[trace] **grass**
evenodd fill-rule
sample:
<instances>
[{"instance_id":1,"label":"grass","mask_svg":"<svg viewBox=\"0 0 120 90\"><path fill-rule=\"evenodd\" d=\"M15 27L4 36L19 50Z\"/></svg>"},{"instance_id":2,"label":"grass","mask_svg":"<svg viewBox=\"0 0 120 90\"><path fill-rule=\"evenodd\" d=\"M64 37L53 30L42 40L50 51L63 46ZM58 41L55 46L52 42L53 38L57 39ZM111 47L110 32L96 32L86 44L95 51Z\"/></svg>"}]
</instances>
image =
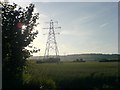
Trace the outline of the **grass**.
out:
<instances>
[{"instance_id":1,"label":"grass","mask_svg":"<svg viewBox=\"0 0 120 90\"><path fill-rule=\"evenodd\" d=\"M37 85L39 82L39 86L43 86L44 88L49 88L60 89L67 88L71 89L76 88L91 88L99 90L101 88L116 88L118 83L117 81L118 79L118 63L116 62L79 62L81 63L73 62L66 62L55 64L57 63L47 63L37 64L33 62L31 63L29 63L29 65L26 71L28 71L28 77L30 77L26 79L26 77L25 77L26 81L31 82L37 82Z\"/></svg>"}]
</instances>

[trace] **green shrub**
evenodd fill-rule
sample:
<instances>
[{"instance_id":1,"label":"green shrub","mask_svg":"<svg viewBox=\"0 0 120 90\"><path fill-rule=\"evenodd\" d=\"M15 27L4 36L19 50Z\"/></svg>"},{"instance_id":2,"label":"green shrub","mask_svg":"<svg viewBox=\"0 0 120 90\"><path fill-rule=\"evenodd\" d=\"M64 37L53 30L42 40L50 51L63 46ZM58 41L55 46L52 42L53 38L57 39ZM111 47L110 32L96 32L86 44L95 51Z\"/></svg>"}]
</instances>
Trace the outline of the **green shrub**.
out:
<instances>
[{"instance_id":1,"label":"green shrub","mask_svg":"<svg viewBox=\"0 0 120 90\"><path fill-rule=\"evenodd\" d=\"M42 86L40 88L44 90L49 89L47 90L51 89L49 90L55 90L56 88L55 80L54 82L52 79L47 79L49 80L43 80L42 82Z\"/></svg>"}]
</instances>

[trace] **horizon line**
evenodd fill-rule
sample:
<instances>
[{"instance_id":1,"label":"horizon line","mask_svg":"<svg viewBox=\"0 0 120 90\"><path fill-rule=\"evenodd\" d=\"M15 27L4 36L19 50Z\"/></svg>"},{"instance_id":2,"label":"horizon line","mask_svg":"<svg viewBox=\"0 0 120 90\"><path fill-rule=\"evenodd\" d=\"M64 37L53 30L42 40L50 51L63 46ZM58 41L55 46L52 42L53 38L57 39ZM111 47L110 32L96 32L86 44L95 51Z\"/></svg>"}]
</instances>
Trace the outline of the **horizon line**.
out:
<instances>
[{"instance_id":1,"label":"horizon line","mask_svg":"<svg viewBox=\"0 0 120 90\"><path fill-rule=\"evenodd\" d=\"M62 54L58 55L61 56L74 55L79 55L82 54L80 55L85 54L98 54L111 55L120 55L120 53L72 53L70 54ZM34 56L45 56L43 55L31 55ZM50 56L54 56L56 55L52 55Z\"/></svg>"}]
</instances>

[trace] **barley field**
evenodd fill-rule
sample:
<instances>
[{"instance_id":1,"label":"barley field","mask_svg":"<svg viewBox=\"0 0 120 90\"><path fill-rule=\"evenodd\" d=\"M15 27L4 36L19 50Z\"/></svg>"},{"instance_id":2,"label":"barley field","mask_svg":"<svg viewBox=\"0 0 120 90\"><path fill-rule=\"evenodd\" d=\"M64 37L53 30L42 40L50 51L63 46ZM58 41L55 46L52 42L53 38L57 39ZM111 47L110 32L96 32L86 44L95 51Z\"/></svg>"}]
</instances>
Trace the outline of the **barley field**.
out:
<instances>
[{"instance_id":1,"label":"barley field","mask_svg":"<svg viewBox=\"0 0 120 90\"><path fill-rule=\"evenodd\" d=\"M86 89L90 90L91 89L95 90L108 89L113 89L118 88L119 81L118 80L119 75L118 72L118 62L70 62L52 63L42 63L38 64L33 61L29 61L28 63L28 67L25 70L25 74L24 72L23 77L25 85L32 88L33 87L39 88L44 90L45 89L60 90L67 89L71 90L76 89Z\"/></svg>"}]
</instances>

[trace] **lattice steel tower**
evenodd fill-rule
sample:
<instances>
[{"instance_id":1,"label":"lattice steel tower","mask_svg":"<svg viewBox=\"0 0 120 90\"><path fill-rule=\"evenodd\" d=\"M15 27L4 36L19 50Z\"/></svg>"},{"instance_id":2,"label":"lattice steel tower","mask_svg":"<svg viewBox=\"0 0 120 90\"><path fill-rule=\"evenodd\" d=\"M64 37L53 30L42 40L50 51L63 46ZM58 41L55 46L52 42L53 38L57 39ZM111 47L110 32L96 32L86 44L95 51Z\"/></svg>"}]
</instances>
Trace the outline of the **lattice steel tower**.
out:
<instances>
[{"instance_id":1,"label":"lattice steel tower","mask_svg":"<svg viewBox=\"0 0 120 90\"><path fill-rule=\"evenodd\" d=\"M60 27L54 27L54 23L58 23L56 22L55 22L52 20L50 20L49 24L50 24L49 28L43 28L45 29L49 29L48 38L47 37L46 47L44 55L44 59L49 59L51 58L54 59L52 58L57 59L59 58L59 51L57 45L55 34L56 34L55 31L55 29L62 28Z\"/></svg>"}]
</instances>

